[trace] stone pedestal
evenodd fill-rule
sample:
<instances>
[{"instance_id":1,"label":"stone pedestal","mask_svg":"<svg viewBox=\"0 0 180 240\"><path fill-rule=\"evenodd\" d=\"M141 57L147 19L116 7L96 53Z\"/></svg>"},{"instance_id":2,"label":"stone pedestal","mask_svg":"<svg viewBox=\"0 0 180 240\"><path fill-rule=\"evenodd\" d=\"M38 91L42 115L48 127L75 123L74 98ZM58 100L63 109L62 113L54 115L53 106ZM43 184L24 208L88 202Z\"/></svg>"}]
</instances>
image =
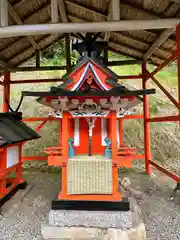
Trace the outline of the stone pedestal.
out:
<instances>
[{"instance_id":1,"label":"stone pedestal","mask_svg":"<svg viewBox=\"0 0 180 240\"><path fill-rule=\"evenodd\" d=\"M43 238L47 240L65 240L91 240L89 239L98 240L146 240L146 234L145 227L140 217L140 210L134 199L131 198L129 199L131 207L130 211L126 212L114 211L89 211L55 210L50 210L47 221L43 223L41 229Z\"/></svg>"}]
</instances>

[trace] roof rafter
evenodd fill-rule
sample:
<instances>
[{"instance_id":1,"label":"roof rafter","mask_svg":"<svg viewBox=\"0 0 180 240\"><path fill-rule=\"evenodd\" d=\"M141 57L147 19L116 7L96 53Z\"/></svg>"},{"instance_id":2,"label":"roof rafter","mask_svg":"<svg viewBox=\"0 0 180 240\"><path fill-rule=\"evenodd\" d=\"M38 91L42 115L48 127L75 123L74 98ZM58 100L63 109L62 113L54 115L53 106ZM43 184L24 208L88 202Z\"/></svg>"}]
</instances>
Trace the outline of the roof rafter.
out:
<instances>
[{"instance_id":1,"label":"roof rafter","mask_svg":"<svg viewBox=\"0 0 180 240\"><path fill-rule=\"evenodd\" d=\"M53 23L57 23L59 19L58 6L58 0L51 0L51 22Z\"/></svg>"},{"instance_id":2,"label":"roof rafter","mask_svg":"<svg viewBox=\"0 0 180 240\"><path fill-rule=\"evenodd\" d=\"M3 27L8 26L8 19L9 21L8 16L8 1L6 0L1 0L0 3L0 25Z\"/></svg>"},{"instance_id":3,"label":"roof rafter","mask_svg":"<svg viewBox=\"0 0 180 240\"><path fill-rule=\"evenodd\" d=\"M167 29L163 31L157 39L148 50L144 55L144 60L145 60L149 59L156 50L171 36L175 30L176 29Z\"/></svg>"},{"instance_id":4,"label":"roof rafter","mask_svg":"<svg viewBox=\"0 0 180 240\"><path fill-rule=\"evenodd\" d=\"M111 0L111 4L112 14L112 20L117 21L121 20L120 19L120 1L122 0Z\"/></svg>"},{"instance_id":5,"label":"roof rafter","mask_svg":"<svg viewBox=\"0 0 180 240\"><path fill-rule=\"evenodd\" d=\"M13 66L9 67L9 69L10 71L14 69L17 71L18 70L17 67L18 66L22 64L30 59L34 57L35 51L33 47L31 46L29 47L28 47L22 50L25 53L31 50L32 50L32 53L28 56L27 57L27 58L21 60L17 65L15 63ZM63 35L61 36L60 36L56 38L51 42L46 45L46 46L41 48L41 50L42 52L46 50L54 44L58 42L59 41L64 38L64 35ZM39 45L40 45L46 41L48 42L49 40L50 39L54 37L51 35L45 37L40 39L37 43ZM23 53L21 52L16 56L18 57ZM9 60L10 61L16 58L15 57L15 56Z\"/></svg>"},{"instance_id":6,"label":"roof rafter","mask_svg":"<svg viewBox=\"0 0 180 240\"><path fill-rule=\"evenodd\" d=\"M16 12L12 5L11 5L9 1L8 2L8 9L9 13L13 19L14 19L17 24L22 25L23 25L23 23ZM32 36L27 36L27 37L29 41L32 45L34 48L34 49L39 50L37 45Z\"/></svg>"},{"instance_id":7,"label":"roof rafter","mask_svg":"<svg viewBox=\"0 0 180 240\"><path fill-rule=\"evenodd\" d=\"M124 32L123 33L121 32L111 32L111 36L124 38L125 40L129 40L137 43L138 44L142 44L146 49L150 48L150 43L147 42L143 40L138 39ZM78 17L70 15L67 16L72 20L79 22L83 22L86 20L82 19L81 19ZM169 51L168 50L161 47L159 50L163 52L167 52L168 55L171 52ZM128 46L132 47L131 45Z\"/></svg>"},{"instance_id":8,"label":"roof rafter","mask_svg":"<svg viewBox=\"0 0 180 240\"><path fill-rule=\"evenodd\" d=\"M159 19L160 17L147 10L138 7L134 3L130 4L122 0L121 1L121 8L123 9L122 14L122 19L146 19ZM143 33L139 38L137 34L138 31L133 35L134 41L136 40L135 44L134 45L136 49L140 49L141 52L147 51L151 43L151 42L155 41L155 38L159 39L156 32L147 31L142 30L141 32L144 32L149 33L150 38L147 36L143 37ZM82 4L84 4L84 6L80 5L79 0L78 2L79 4L73 2L73 0L63 0L64 5L64 9L68 4L76 4L73 6L82 7L88 12L85 12L85 17L80 17L85 19L87 14L90 16L86 18L89 20L89 21L93 21L95 14L97 15L98 21L106 21L107 19L107 12L105 13L99 12L97 11L95 6L94 8L90 6L88 10L88 7L83 7L86 5L86 1L82 1ZM114 32L111 32L111 42L116 42L116 44L120 43L122 45L127 47L129 46L129 50L131 50L130 48L134 46L132 40L130 43L130 41L126 43L126 39L120 38L124 36L124 32L119 33L119 39L118 37L118 33ZM173 43L169 42L172 41L169 39L164 46L166 48L165 49L157 47L155 48L163 52L157 52L159 53L155 55L157 56L161 56L162 54L162 58L165 58L166 54L168 54L168 50L172 46L173 48ZM45 12L48 11L48 17L50 14L50 8L48 7L47 9L47 6L50 6L50 0L46 2L46 8ZM27 15L31 16L31 18L34 14L34 12L30 14L30 10L22 19L23 23L24 22L24 18L27 19ZM40 9L42 9L42 6L45 6L45 2L38 7L40 8L35 9L35 11L41 13ZM131 11L133 12L132 16L124 14L126 10ZM137 48L136 46L136 42L138 43L138 41L142 41L143 47L142 49L140 45L139 44ZM129 38L130 37L129 39L133 40L130 33L125 32L126 38L128 34ZM73 9L72 5L68 5L68 9ZM170 10L168 18L169 16L170 18L173 14ZM136 12L140 12L141 16L136 16ZM65 12L66 16L67 20L69 16L69 15ZM28 23L26 24L31 24L32 20L30 19ZM77 9L76 7L77 12L83 8ZM21 8L21 4L19 4L18 9L18 11L20 6ZM151 55L150 58L154 58L155 57ZM9 56L13 55L10 52ZM17 0L14 6L12 7L16 6ZM142 40L145 39L146 39L147 37L147 41ZM139 39L143 39L141 40L137 40ZM73 10L72 13L74 14ZM171 40L174 42L176 41ZM38 42L38 40L35 41ZM25 57L24 54L23 57ZM60 7L59 10L60 12Z\"/></svg>"},{"instance_id":9,"label":"roof rafter","mask_svg":"<svg viewBox=\"0 0 180 240\"><path fill-rule=\"evenodd\" d=\"M88 11L90 13L94 14L94 13L102 19L102 21L106 21L108 16L104 13L100 12L97 11L99 10L95 10L85 6L77 4L78 3L73 2L70 0L66 0L66 3L70 5L72 6L70 7L77 7L85 11ZM121 0L121 2L120 6L122 7L125 6L123 7L128 7L133 10L135 10L138 14L138 11L140 11L144 13L144 15L148 16L147 20L148 19L159 19L161 18L143 9L140 9L131 5L127 3L125 3ZM147 33L156 37L158 37L159 36L155 33L150 31L145 30L141 30L146 32L147 32ZM125 20L131 20L131 18L122 18ZM170 39L172 40L175 44L175 40ZM151 17L153 18L150 18Z\"/></svg>"},{"instance_id":10,"label":"roof rafter","mask_svg":"<svg viewBox=\"0 0 180 240\"><path fill-rule=\"evenodd\" d=\"M65 5L65 1L63 0L59 0L59 4L58 5L60 14L62 21L62 22L67 23L68 21L68 19Z\"/></svg>"},{"instance_id":11,"label":"roof rafter","mask_svg":"<svg viewBox=\"0 0 180 240\"><path fill-rule=\"evenodd\" d=\"M113 0L110 0L108 6L108 12L107 21L111 20L112 18L112 9L111 5L112 7L111 1ZM110 32L106 32L104 37L104 41L108 41L110 37L111 33Z\"/></svg>"}]
</instances>

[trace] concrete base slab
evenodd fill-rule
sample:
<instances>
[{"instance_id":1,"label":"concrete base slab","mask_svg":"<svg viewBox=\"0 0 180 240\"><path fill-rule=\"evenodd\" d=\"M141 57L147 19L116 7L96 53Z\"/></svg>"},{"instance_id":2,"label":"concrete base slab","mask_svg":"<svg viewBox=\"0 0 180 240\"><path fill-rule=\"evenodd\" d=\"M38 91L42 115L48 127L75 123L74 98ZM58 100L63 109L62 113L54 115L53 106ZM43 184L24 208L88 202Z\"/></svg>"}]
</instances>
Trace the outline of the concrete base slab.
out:
<instances>
[{"instance_id":1,"label":"concrete base slab","mask_svg":"<svg viewBox=\"0 0 180 240\"><path fill-rule=\"evenodd\" d=\"M146 233L145 226L142 221L140 217L140 209L135 200L136 199L129 199L131 206L131 210L128 212L107 212L109 211L103 212L84 211L56 210L51 210L48 217L47 222L43 224L41 230L43 238L47 240L65 240L63 239L70 240L122 240L146 240Z\"/></svg>"}]
</instances>

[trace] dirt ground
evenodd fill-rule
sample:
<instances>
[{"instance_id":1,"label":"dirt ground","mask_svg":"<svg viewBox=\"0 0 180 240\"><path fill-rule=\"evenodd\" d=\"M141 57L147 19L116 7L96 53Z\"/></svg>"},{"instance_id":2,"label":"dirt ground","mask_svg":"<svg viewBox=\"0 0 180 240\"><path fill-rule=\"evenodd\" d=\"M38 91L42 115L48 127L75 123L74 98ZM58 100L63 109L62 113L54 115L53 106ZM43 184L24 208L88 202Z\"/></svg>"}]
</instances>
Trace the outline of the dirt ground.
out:
<instances>
[{"instance_id":1,"label":"dirt ground","mask_svg":"<svg viewBox=\"0 0 180 240\"><path fill-rule=\"evenodd\" d=\"M51 200L55 199L60 188L60 174L56 173L38 172L28 172L28 171L24 173L25 177L28 182L28 192L24 195L25 190L20 191L9 201L3 206L2 210L3 216L0 215L0 240L10 240L14 239L21 240L40 240L42 239L40 231L41 224L45 219L50 208ZM175 183L162 175L158 173L150 178L140 171L136 170L120 171L120 178L129 177L133 186L131 186L135 191L135 197L141 208L142 212L142 217L146 225L148 240L176 240L180 239L180 229L179 225L180 219L180 203L178 193L174 200L170 200Z\"/></svg>"}]
</instances>

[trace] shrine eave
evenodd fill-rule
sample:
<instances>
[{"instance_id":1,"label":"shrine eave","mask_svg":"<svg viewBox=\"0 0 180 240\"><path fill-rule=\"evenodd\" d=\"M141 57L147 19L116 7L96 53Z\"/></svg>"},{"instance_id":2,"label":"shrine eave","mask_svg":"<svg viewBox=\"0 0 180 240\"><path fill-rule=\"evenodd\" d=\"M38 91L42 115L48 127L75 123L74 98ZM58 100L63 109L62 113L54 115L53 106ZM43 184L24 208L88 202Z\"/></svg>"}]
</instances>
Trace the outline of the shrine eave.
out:
<instances>
[{"instance_id":1,"label":"shrine eave","mask_svg":"<svg viewBox=\"0 0 180 240\"><path fill-rule=\"evenodd\" d=\"M118 87L115 87L109 90L105 91L94 91L92 90L88 92L80 91L71 91L59 88L55 88L57 89L57 91L39 92L27 91L23 91L23 96L40 97L56 97L60 96L65 97L65 96L70 97L112 97L110 96L119 97L117 96L124 97L133 97L142 96L146 95L155 94L156 90L154 89L139 90L135 90L129 91L131 90L122 89L122 86Z\"/></svg>"}]
</instances>

